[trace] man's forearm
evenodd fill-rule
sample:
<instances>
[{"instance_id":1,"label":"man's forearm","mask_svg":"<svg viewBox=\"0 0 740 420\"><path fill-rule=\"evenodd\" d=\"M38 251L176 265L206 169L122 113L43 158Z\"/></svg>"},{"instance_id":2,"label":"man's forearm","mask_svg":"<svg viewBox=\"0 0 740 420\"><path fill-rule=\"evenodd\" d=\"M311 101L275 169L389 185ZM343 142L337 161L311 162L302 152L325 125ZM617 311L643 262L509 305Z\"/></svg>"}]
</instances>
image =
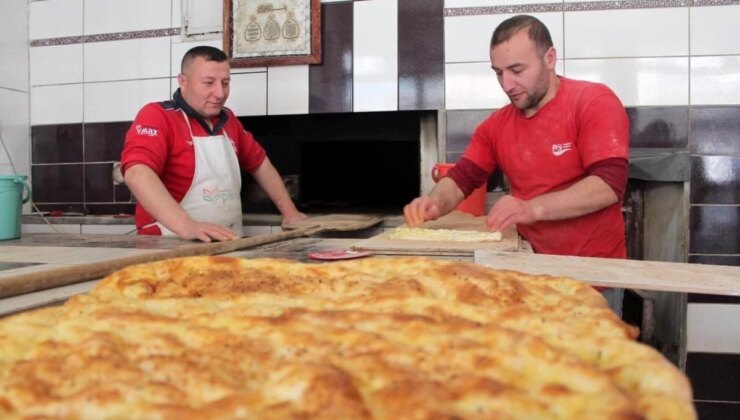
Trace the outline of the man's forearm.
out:
<instances>
[{"instance_id":1,"label":"man's forearm","mask_svg":"<svg viewBox=\"0 0 740 420\"><path fill-rule=\"evenodd\" d=\"M618 197L612 188L598 176L589 176L563 190L542 195L529 200L537 220L560 220L573 218L597 211L618 202Z\"/></svg>"},{"instance_id":2,"label":"man's forearm","mask_svg":"<svg viewBox=\"0 0 740 420\"><path fill-rule=\"evenodd\" d=\"M177 234L188 223L192 221L190 217L172 197L158 176L152 169L145 165L138 164L128 168L124 176L126 184L138 201L154 219L163 224L169 229Z\"/></svg>"},{"instance_id":3,"label":"man's forearm","mask_svg":"<svg viewBox=\"0 0 740 420\"><path fill-rule=\"evenodd\" d=\"M298 211L297 210L279 174L267 157L262 164L253 174L254 178L270 198L278 209L283 215L290 214Z\"/></svg>"},{"instance_id":4,"label":"man's forearm","mask_svg":"<svg viewBox=\"0 0 740 420\"><path fill-rule=\"evenodd\" d=\"M462 191L452 179L448 177L443 177L437 184L430 193L429 197L435 200L440 212L440 216L446 215L454 210L465 198Z\"/></svg>"}]
</instances>

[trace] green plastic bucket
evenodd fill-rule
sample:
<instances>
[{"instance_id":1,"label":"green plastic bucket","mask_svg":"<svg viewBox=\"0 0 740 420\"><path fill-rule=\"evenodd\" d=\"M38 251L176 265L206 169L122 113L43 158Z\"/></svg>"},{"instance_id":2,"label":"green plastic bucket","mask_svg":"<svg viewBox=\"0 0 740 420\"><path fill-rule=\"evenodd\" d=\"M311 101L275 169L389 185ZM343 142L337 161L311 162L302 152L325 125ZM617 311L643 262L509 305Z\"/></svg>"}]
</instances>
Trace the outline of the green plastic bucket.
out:
<instances>
[{"instance_id":1,"label":"green plastic bucket","mask_svg":"<svg viewBox=\"0 0 740 420\"><path fill-rule=\"evenodd\" d=\"M21 231L21 224L22 204L28 202L30 198L31 190L26 181L27 176L15 175L0 175L0 240L14 239L20 237ZM25 188L25 197L23 194Z\"/></svg>"}]
</instances>

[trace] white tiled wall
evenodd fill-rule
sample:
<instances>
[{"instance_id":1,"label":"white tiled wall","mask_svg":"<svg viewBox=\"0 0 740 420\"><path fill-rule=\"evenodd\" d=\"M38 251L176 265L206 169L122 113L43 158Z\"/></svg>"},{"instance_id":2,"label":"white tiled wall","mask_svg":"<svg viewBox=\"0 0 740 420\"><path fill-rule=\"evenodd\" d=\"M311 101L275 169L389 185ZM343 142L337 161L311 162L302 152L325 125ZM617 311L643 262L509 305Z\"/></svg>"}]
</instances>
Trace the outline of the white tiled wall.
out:
<instances>
[{"instance_id":1,"label":"white tiled wall","mask_svg":"<svg viewBox=\"0 0 740 420\"><path fill-rule=\"evenodd\" d=\"M151 38L91 43L84 45L84 82L111 81L154 78L161 77L170 77L170 55L171 43L168 37Z\"/></svg>"},{"instance_id":2,"label":"white tiled wall","mask_svg":"<svg viewBox=\"0 0 740 420\"><path fill-rule=\"evenodd\" d=\"M489 62L489 50L490 42L493 31L500 23L515 15L509 14L470 16L458 17L447 17L444 22L445 32L445 59L446 63L459 62ZM532 15L539 19L548 27L556 49L561 55L563 43L563 18L562 13L533 13Z\"/></svg>"},{"instance_id":3,"label":"white tiled wall","mask_svg":"<svg viewBox=\"0 0 740 420\"><path fill-rule=\"evenodd\" d=\"M692 57L691 62L691 104L696 105L709 105L713 104L722 105L736 104L740 103L740 54L730 56L714 56Z\"/></svg>"},{"instance_id":4,"label":"white tiled wall","mask_svg":"<svg viewBox=\"0 0 740 420\"><path fill-rule=\"evenodd\" d=\"M720 6L718 7L696 7L690 9L690 27L691 41L690 50L692 55L703 55L740 54L740 45L737 41L740 37L740 6Z\"/></svg>"},{"instance_id":5,"label":"white tiled wall","mask_svg":"<svg viewBox=\"0 0 740 420\"><path fill-rule=\"evenodd\" d=\"M227 105L237 115L246 116L267 115L267 72L256 72L250 73L232 74L231 81L230 95Z\"/></svg>"},{"instance_id":6,"label":"white tiled wall","mask_svg":"<svg viewBox=\"0 0 740 420\"><path fill-rule=\"evenodd\" d=\"M605 11L571 12L564 14L565 38L565 48L563 56L567 59L574 58L646 57L679 56L688 56L688 33L689 27L688 8L664 8L658 9L609 10Z\"/></svg>"},{"instance_id":7,"label":"white tiled wall","mask_svg":"<svg viewBox=\"0 0 740 420\"><path fill-rule=\"evenodd\" d=\"M30 121L31 125L59 124L70 123L74 123L83 121L83 84L70 84L68 85L54 85L34 87L31 88L31 112Z\"/></svg>"},{"instance_id":8,"label":"white tiled wall","mask_svg":"<svg viewBox=\"0 0 740 420\"><path fill-rule=\"evenodd\" d=\"M728 304L689 304L687 311L687 351L692 352L721 353L737 353L740 348L740 325L737 321L740 316L740 305Z\"/></svg>"},{"instance_id":9,"label":"white tiled wall","mask_svg":"<svg viewBox=\"0 0 740 420\"><path fill-rule=\"evenodd\" d=\"M125 120L133 120L140 108L146 103L160 101L169 97L170 77L165 78L96 83L85 83L84 88L84 122L105 122Z\"/></svg>"},{"instance_id":10,"label":"white tiled wall","mask_svg":"<svg viewBox=\"0 0 740 420\"><path fill-rule=\"evenodd\" d=\"M626 106L740 104L740 44L736 41L740 36L740 5L708 7L673 7L646 9L534 13L549 27L559 56L558 73L570 77L605 82L615 90ZM0 61L0 86L30 93L30 124L70 123L88 121L128 121L146 101L167 99L175 88L180 59L194 45L222 46L222 38L185 43L180 36L71 44L25 49L25 59L9 48L7 52L18 61L30 60L30 71L20 71L7 60ZM180 0L50 0L38 1L10 0L13 7L4 7L0 32L3 47L17 30L13 28L28 15L30 40L75 36L173 28L180 28ZM396 110L398 105L398 0L369 0L354 3L354 52L353 103L355 111ZM511 14L490 14L445 17L446 109L479 109L500 107L508 102L489 68L488 45L493 28ZM308 109L308 66L233 69L230 107L240 115L257 115L306 113ZM445 0L446 8L561 3L571 0Z\"/></svg>"},{"instance_id":11,"label":"white tiled wall","mask_svg":"<svg viewBox=\"0 0 740 420\"><path fill-rule=\"evenodd\" d=\"M674 7L650 9L554 12L534 14L549 27L559 57L563 59L560 74L573 78L602 82L610 86L626 106L658 106L724 104L740 104L740 24L740 5L710 7ZM495 75L489 71L488 45L492 31L500 21L511 15L449 16L445 18L446 84L446 109L478 109L495 108L508 103L495 80ZM445 7L473 7L547 3L545 1L445 0Z\"/></svg>"},{"instance_id":12,"label":"white tiled wall","mask_svg":"<svg viewBox=\"0 0 740 420\"><path fill-rule=\"evenodd\" d=\"M267 70L267 93L268 115L291 114L307 114L309 110L309 69L307 65L272 67Z\"/></svg>"},{"instance_id":13,"label":"white tiled wall","mask_svg":"<svg viewBox=\"0 0 740 420\"><path fill-rule=\"evenodd\" d=\"M60 84L79 83L83 83L83 44L73 44L69 45L62 45L30 48L30 82L31 86L36 86Z\"/></svg>"},{"instance_id":14,"label":"white tiled wall","mask_svg":"<svg viewBox=\"0 0 740 420\"><path fill-rule=\"evenodd\" d=\"M83 35L83 0L48 0L44 1L29 2L29 31L30 39L39 39L65 37Z\"/></svg>"},{"instance_id":15,"label":"white tiled wall","mask_svg":"<svg viewBox=\"0 0 740 420\"><path fill-rule=\"evenodd\" d=\"M84 0L84 35L97 34L171 28L171 9L173 0Z\"/></svg>"},{"instance_id":16,"label":"white tiled wall","mask_svg":"<svg viewBox=\"0 0 740 420\"><path fill-rule=\"evenodd\" d=\"M619 97L625 106L656 106L689 105L689 57L657 58L613 58L566 60L565 75L572 78L604 83L610 87Z\"/></svg>"}]
</instances>

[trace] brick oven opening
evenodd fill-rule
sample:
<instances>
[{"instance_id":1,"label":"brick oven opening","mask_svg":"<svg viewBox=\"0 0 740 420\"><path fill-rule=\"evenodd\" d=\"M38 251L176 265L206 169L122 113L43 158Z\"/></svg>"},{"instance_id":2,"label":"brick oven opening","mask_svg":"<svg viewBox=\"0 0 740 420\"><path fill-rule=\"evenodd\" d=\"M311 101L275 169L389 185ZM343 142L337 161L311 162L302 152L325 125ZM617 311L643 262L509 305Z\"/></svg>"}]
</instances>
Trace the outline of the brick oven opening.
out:
<instances>
[{"instance_id":1,"label":"brick oven opening","mask_svg":"<svg viewBox=\"0 0 740 420\"><path fill-rule=\"evenodd\" d=\"M291 195L301 211L312 213L373 213L400 214L405 204L420 194L420 183L422 120L428 121L430 115L436 116L436 112L410 111L406 112L387 112L248 117L240 118L246 129L253 133L266 150L269 157L280 173ZM276 209L249 174L243 174L242 199L244 213L278 213Z\"/></svg>"}]
</instances>

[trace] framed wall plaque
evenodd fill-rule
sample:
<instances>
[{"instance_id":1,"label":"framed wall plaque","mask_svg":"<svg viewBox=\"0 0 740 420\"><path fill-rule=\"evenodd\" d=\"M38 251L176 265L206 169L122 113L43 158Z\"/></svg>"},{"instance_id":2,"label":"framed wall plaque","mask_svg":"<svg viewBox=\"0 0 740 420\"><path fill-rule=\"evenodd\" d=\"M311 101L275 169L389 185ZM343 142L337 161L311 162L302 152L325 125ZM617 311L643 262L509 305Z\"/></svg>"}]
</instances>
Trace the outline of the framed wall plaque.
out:
<instances>
[{"instance_id":1,"label":"framed wall plaque","mask_svg":"<svg viewBox=\"0 0 740 420\"><path fill-rule=\"evenodd\" d=\"M320 0L224 0L224 50L229 56L231 67L249 67L321 63L321 47Z\"/></svg>"}]
</instances>

